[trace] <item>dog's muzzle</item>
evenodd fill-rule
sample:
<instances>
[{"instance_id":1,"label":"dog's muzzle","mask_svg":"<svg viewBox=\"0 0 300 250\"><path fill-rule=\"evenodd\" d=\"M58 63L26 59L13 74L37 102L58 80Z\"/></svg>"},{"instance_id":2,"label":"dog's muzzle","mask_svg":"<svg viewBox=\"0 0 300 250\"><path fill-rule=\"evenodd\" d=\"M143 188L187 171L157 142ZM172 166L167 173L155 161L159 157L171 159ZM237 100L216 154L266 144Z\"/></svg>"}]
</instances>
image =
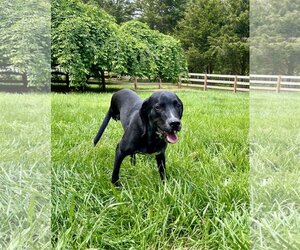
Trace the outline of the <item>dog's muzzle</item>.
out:
<instances>
[{"instance_id":1,"label":"dog's muzzle","mask_svg":"<svg viewBox=\"0 0 300 250\"><path fill-rule=\"evenodd\" d=\"M181 130L181 123L180 121L176 119L177 120L172 120L168 122L168 129L157 129L159 130L159 134L164 138L167 143L174 144L178 142L178 138L177 133L178 132Z\"/></svg>"}]
</instances>

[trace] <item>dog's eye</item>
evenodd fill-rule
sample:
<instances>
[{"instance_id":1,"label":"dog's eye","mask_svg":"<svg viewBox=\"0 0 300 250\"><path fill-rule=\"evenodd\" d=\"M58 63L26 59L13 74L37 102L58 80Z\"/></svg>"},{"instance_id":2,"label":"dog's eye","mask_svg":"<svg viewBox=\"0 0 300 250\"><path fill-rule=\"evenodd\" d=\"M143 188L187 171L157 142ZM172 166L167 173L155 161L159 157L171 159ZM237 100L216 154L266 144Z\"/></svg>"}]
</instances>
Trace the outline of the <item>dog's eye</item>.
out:
<instances>
[{"instance_id":1,"label":"dog's eye","mask_svg":"<svg viewBox=\"0 0 300 250\"><path fill-rule=\"evenodd\" d=\"M178 101L174 101L173 103L175 107L176 107L180 108L181 106L181 105Z\"/></svg>"},{"instance_id":2,"label":"dog's eye","mask_svg":"<svg viewBox=\"0 0 300 250\"><path fill-rule=\"evenodd\" d=\"M159 112L160 110L161 112L161 106L157 105L155 106L154 107L155 111Z\"/></svg>"}]
</instances>

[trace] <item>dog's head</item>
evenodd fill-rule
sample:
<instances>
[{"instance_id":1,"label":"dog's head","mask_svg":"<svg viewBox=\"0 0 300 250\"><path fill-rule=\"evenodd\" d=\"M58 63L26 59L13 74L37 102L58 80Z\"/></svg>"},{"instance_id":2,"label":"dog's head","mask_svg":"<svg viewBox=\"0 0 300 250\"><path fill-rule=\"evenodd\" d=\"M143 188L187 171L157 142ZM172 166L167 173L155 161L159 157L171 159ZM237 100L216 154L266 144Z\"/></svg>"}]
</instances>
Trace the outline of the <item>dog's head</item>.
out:
<instances>
[{"instance_id":1,"label":"dog's head","mask_svg":"<svg viewBox=\"0 0 300 250\"><path fill-rule=\"evenodd\" d=\"M182 118L183 110L183 104L181 100L174 93L166 91L158 92L153 94L147 99L144 101L140 110L140 115L143 121L143 122L151 124L161 136L163 136L166 142L174 144L178 141L177 132L181 131L181 123L180 119Z\"/></svg>"}]
</instances>

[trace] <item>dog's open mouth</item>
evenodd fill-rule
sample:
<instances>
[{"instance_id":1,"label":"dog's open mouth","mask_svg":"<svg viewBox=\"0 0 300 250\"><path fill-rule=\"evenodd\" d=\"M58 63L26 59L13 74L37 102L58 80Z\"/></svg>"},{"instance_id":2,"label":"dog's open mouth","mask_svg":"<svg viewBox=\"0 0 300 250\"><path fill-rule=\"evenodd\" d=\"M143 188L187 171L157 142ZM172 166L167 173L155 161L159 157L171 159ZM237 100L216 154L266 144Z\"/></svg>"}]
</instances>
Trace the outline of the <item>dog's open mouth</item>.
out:
<instances>
[{"instance_id":1,"label":"dog's open mouth","mask_svg":"<svg viewBox=\"0 0 300 250\"><path fill-rule=\"evenodd\" d=\"M164 138L167 143L174 144L178 142L178 140L177 131L175 131L167 132L159 129L159 133L163 138L164 136Z\"/></svg>"},{"instance_id":2,"label":"dog's open mouth","mask_svg":"<svg viewBox=\"0 0 300 250\"><path fill-rule=\"evenodd\" d=\"M165 133L165 137L167 142L171 144L173 144L177 143L178 139L177 134L176 136L177 131L176 131L169 133Z\"/></svg>"}]
</instances>

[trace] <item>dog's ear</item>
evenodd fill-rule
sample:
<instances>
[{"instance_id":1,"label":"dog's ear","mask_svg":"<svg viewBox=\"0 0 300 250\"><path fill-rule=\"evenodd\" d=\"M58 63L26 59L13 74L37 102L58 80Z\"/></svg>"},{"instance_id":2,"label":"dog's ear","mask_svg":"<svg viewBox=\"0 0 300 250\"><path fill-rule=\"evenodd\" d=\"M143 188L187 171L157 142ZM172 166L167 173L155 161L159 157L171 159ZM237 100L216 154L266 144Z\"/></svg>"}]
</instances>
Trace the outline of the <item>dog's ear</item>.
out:
<instances>
[{"instance_id":1,"label":"dog's ear","mask_svg":"<svg viewBox=\"0 0 300 250\"><path fill-rule=\"evenodd\" d=\"M181 120L183 113L183 104L181 100L180 100L178 96L177 97L178 101L180 104L179 112L180 118Z\"/></svg>"},{"instance_id":2,"label":"dog's ear","mask_svg":"<svg viewBox=\"0 0 300 250\"><path fill-rule=\"evenodd\" d=\"M143 103L139 111L140 116L143 122L147 122L148 118L148 115L150 107L149 103L149 99L146 99Z\"/></svg>"},{"instance_id":3,"label":"dog's ear","mask_svg":"<svg viewBox=\"0 0 300 250\"><path fill-rule=\"evenodd\" d=\"M139 111L139 114L141 118L144 128L143 135L146 133L147 126L148 120L148 116L151 106L150 108L150 104L149 99L146 99L143 103Z\"/></svg>"}]
</instances>

